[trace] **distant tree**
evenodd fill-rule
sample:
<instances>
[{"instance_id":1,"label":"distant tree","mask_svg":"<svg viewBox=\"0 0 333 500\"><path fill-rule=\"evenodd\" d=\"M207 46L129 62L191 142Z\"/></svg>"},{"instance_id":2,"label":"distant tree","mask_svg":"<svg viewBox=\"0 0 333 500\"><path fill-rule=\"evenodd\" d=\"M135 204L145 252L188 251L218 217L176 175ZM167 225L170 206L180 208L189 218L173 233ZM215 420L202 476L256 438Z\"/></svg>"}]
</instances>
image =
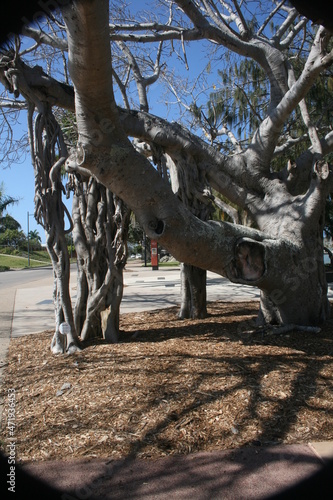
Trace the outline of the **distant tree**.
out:
<instances>
[{"instance_id":1,"label":"distant tree","mask_svg":"<svg viewBox=\"0 0 333 500\"><path fill-rule=\"evenodd\" d=\"M130 220L128 236L128 241L133 247L137 247L142 245L143 235L143 230L139 223L136 220L134 215L133 213Z\"/></svg>"},{"instance_id":2,"label":"distant tree","mask_svg":"<svg viewBox=\"0 0 333 500\"><path fill-rule=\"evenodd\" d=\"M31 249L34 250L39 250L41 247L41 238L37 230L32 230L30 231L29 232L29 244Z\"/></svg>"},{"instance_id":3,"label":"distant tree","mask_svg":"<svg viewBox=\"0 0 333 500\"><path fill-rule=\"evenodd\" d=\"M41 243L41 238L37 230L32 230L30 231L29 232L29 239L31 240L35 240L40 243Z\"/></svg>"},{"instance_id":4,"label":"distant tree","mask_svg":"<svg viewBox=\"0 0 333 500\"><path fill-rule=\"evenodd\" d=\"M5 188L3 183L0 183L0 232L3 232L10 224L12 227L12 222L15 221L18 225L20 227L19 223L16 222L12 217L8 215L4 215L4 211L6 210L8 206L17 202L17 200L10 196L6 196L5 193ZM15 228L18 229L18 227Z\"/></svg>"},{"instance_id":5,"label":"distant tree","mask_svg":"<svg viewBox=\"0 0 333 500\"><path fill-rule=\"evenodd\" d=\"M17 248L20 247L26 243L26 239L25 235L22 230L12 229L5 229L5 231L0 233L0 244L2 247L4 246Z\"/></svg>"},{"instance_id":6,"label":"distant tree","mask_svg":"<svg viewBox=\"0 0 333 500\"><path fill-rule=\"evenodd\" d=\"M8 206L12 204L17 202L17 200L10 196L6 196L3 183L1 183L0 186L0 246L7 246L17 248L25 243L26 238L23 232L19 223L13 217L8 214L4 214L4 213Z\"/></svg>"},{"instance_id":7,"label":"distant tree","mask_svg":"<svg viewBox=\"0 0 333 500\"><path fill-rule=\"evenodd\" d=\"M13 217L8 214L6 214L6 215L2 217L0 225L0 233L3 232L8 229L13 230L21 230L21 226Z\"/></svg>"}]
</instances>

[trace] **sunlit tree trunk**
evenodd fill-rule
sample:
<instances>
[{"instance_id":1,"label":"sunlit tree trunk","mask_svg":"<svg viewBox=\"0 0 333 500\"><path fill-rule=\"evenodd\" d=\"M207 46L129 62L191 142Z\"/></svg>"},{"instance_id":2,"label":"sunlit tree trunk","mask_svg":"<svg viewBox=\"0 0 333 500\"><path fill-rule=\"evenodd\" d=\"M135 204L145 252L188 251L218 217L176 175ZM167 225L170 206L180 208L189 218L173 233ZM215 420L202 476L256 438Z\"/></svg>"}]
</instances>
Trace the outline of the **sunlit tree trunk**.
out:
<instances>
[{"instance_id":1,"label":"sunlit tree trunk","mask_svg":"<svg viewBox=\"0 0 333 500\"><path fill-rule=\"evenodd\" d=\"M30 126L30 141L35 173L35 217L37 221L45 230L47 247L53 267L54 281L53 295L55 312L55 331L51 345L52 352L56 354L64 352L73 352L79 348L79 342L73 319L71 299L69 290L70 270L70 262L65 235L65 219L70 217L65 206L62 201L63 187L61 180L61 168L64 164L67 156L66 149L60 128L52 113L51 109L45 104L32 124L32 115L33 107L30 108L29 118ZM64 321L70 326L70 333L65 337L60 333L59 328Z\"/></svg>"},{"instance_id":2,"label":"sunlit tree trunk","mask_svg":"<svg viewBox=\"0 0 333 500\"><path fill-rule=\"evenodd\" d=\"M129 212L121 201L115 197L93 177L83 178L81 174L71 174L74 187L73 206L73 238L77 255L78 265L78 296L74 312L75 324L81 335L82 340L103 336L108 341L117 342L119 333L119 310L122 296L123 284L123 279L122 275L127 256L126 242L129 222Z\"/></svg>"}]
</instances>

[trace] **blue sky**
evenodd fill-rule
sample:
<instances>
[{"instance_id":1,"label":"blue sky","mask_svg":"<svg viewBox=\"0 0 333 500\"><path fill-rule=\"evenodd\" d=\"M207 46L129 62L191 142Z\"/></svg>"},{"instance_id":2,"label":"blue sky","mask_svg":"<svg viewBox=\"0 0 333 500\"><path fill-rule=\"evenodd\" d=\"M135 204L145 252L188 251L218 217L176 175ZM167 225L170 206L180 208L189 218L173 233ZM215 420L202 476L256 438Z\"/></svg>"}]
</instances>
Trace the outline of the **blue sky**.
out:
<instances>
[{"instance_id":1,"label":"blue sky","mask_svg":"<svg viewBox=\"0 0 333 500\"><path fill-rule=\"evenodd\" d=\"M28 212L33 215L34 209L34 174L29 152L19 163L14 164L8 168L0 168L0 183L3 182L5 194L19 200L17 204L9 206L7 212L21 224L22 229L26 234L28 223L27 225ZM154 114L173 120L177 119L179 111L178 104L170 109L161 100L164 98L160 92L161 88L157 85L157 88L151 87L148 95L151 105L150 111ZM185 70L180 60L173 61L175 65L185 73L185 75L197 74L199 68L203 69L208 62L206 57L200 55L197 44L187 45L187 58L189 66L189 71ZM27 125L25 117L22 112L19 122L14 127L14 131L18 138L27 132ZM29 216L29 230L37 230L41 237L43 243L45 243L45 234L43 229L35 220L33 216ZM71 212L71 202L64 200ZM123 105L120 99L118 104Z\"/></svg>"},{"instance_id":2,"label":"blue sky","mask_svg":"<svg viewBox=\"0 0 333 500\"><path fill-rule=\"evenodd\" d=\"M21 224L22 229L26 234L27 230L27 213L33 214L34 210L34 174L30 156L28 153L25 158L20 163L14 164L10 167L6 168L0 168L0 183L3 182L4 186L5 194L19 200L19 202L8 207L7 213L8 213ZM166 116L166 109L158 102L159 94L151 88L149 95L152 99L151 112L161 116ZM29 217L29 230L37 230L42 238L42 242L45 243L45 236L43 228L39 226L33 217ZM27 127L25 120L21 120L22 124L15 126L16 132L19 135L27 132ZM172 113L168 113L168 118L173 119ZM71 204L67 202L67 206L71 209ZM189 53L187 58L192 59Z\"/></svg>"},{"instance_id":3,"label":"blue sky","mask_svg":"<svg viewBox=\"0 0 333 500\"><path fill-rule=\"evenodd\" d=\"M31 155L27 154L25 160L8 168L0 170L0 182L3 182L5 194L19 200L17 203L8 207L7 213L16 219L21 225L23 231L27 234L27 213L34 214L34 174L30 156ZM45 235L42 227L38 225L33 216L29 218L29 230L35 230L37 229L42 239L42 242L45 243ZM16 128L16 132L18 135L27 130L22 122L22 126L18 125Z\"/></svg>"}]
</instances>

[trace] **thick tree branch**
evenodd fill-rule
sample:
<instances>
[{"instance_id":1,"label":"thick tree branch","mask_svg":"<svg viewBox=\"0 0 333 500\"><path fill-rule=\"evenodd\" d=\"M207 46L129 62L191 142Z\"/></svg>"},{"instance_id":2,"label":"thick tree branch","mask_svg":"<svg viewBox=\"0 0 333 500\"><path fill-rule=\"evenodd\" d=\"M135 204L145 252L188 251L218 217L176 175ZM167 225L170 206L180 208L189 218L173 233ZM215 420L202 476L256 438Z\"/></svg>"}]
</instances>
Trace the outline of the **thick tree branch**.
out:
<instances>
[{"instance_id":1,"label":"thick tree branch","mask_svg":"<svg viewBox=\"0 0 333 500\"><path fill-rule=\"evenodd\" d=\"M92 117L101 114L106 118L117 120L117 114L112 85L112 70L110 44L108 37L108 26L104 20L108 18L108 4L104 1L100 3L100 7L96 8L95 2L83 2L75 1L64 9L66 24L76 30L67 29L68 45L73 48L69 53L69 68L74 87L80 85L80 93L75 92L75 106L77 111L84 108ZM81 132L90 135L85 126L85 120L80 117L78 123ZM91 30L86 26L91 24Z\"/></svg>"},{"instance_id":2,"label":"thick tree branch","mask_svg":"<svg viewBox=\"0 0 333 500\"><path fill-rule=\"evenodd\" d=\"M284 170L279 173L280 178L285 182L289 192L294 196L302 194L308 190L309 186L309 180L312 171L315 158L315 153L311 147L299 156L294 163L289 162L288 166ZM333 152L333 131L331 131L320 141L323 157ZM331 174L325 181L328 193L333 191L333 177Z\"/></svg>"},{"instance_id":3,"label":"thick tree branch","mask_svg":"<svg viewBox=\"0 0 333 500\"><path fill-rule=\"evenodd\" d=\"M134 42L141 43L150 43L168 41L176 40L193 41L205 39L205 36L200 29L189 29L179 28L175 26L171 27L167 26L161 31L154 31L154 27L151 28L153 32L151 35L146 33L141 35L136 33L123 33L127 30L122 26L115 26L111 25L110 34L110 40L113 41ZM137 30L133 27L130 31L145 31L145 25L136 26ZM120 32L116 32L117 27Z\"/></svg>"},{"instance_id":4,"label":"thick tree branch","mask_svg":"<svg viewBox=\"0 0 333 500\"><path fill-rule=\"evenodd\" d=\"M263 154L267 157L271 157L276 146L283 125L293 110L305 96L308 91L324 68L332 64L333 60L333 50L326 54L325 51L329 41L329 37L323 28L319 28L315 40L304 68L299 78L282 98L280 102L260 125L254 136L252 143L252 147L261 158ZM268 167L266 162L266 168Z\"/></svg>"},{"instance_id":5,"label":"thick tree branch","mask_svg":"<svg viewBox=\"0 0 333 500\"><path fill-rule=\"evenodd\" d=\"M161 146L164 150L172 155L173 151L181 152L182 150L190 154L194 158L200 167L206 174L209 181L216 190L227 197L233 202L242 208L246 208L247 200L252 195L237 182L241 179L245 180L247 176L245 165L238 161L233 157L228 158L223 155L213 147L178 124L169 122L161 118L141 112L135 111L127 111L119 108L121 122L127 135ZM238 160L242 157L238 154L237 159Z\"/></svg>"},{"instance_id":6,"label":"thick tree branch","mask_svg":"<svg viewBox=\"0 0 333 500\"><path fill-rule=\"evenodd\" d=\"M64 51L68 51L68 45L67 40L48 33L45 33L41 30L36 29L28 25L24 27L23 35L33 39L39 44L47 45L59 50Z\"/></svg>"},{"instance_id":7,"label":"thick tree branch","mask_svg":"<svg viewBox=\"0 0 333 500\"><path fill-rule=\"evenodd\" d=\"M59 105L65 109L74 110L74 92L71 86L59 82L45 73L40 66L36 66L32 68L26 64L19 58L14 59L12 53L8 52L8 54L2 56L0 62L0 80L7 89L12 93L16 90L16 98L18 98L20 93L29 100L36 102L48 101L50 105ZM16 80L14 85L14 75Z\"/></svg>"},{"instance_id":8,"label":"thick tree branch","mask_svg":"<svg viewBox=\"0 0 333 500\"><path fill-rule=\"evenodd\" d=\"M267 240L264 234L250 228L241 227L241 234L250 238L253 243L238 242L240 227L227 223L220 225L204 223L193 216L175 196L167 182L163 180L147 160L136 151L129 141L119 122L117 128L110 126L102 138L95 130L103 120L110 118L109 108L116 111L112 93L106 89L112 82L112 74L105 65L90 64L94 53L94 44L98 43L100 52L98 56L99 62L111 65L108 38L106 34L107 0L100 9L101 2L96 0L84 4L73 2L75 11L65 11L65 18L69 35L69 50L70 60L81 64L73 69L73 78L76 94L76 110L80 141L77 153L72 155L67 162L69 166L78 162L93 173L105 186L122 198L136 214L148 236L156 239L182 261L226 275L234 280L253 284L261 282L266 288L267 282L263 278L266 273L266 265L263 261L265 255L269 260L269 249L264 246L259 249L255 241ZM259 263L253 267L244 255L256 254L258 248ZM234 261L234 255L230 248L241 248L241 256ZM94 104L101 91L105 91L103 102ZM81 41L78 47L76 38L78 34ZM95 33L95 37L91 40L90 32ZM83 124L80 118L81 114L85 118ZM86 71L85 67L89 67L89 75ZM90 112L92 106L95 112Z\"/></svg>"}]
</instances>

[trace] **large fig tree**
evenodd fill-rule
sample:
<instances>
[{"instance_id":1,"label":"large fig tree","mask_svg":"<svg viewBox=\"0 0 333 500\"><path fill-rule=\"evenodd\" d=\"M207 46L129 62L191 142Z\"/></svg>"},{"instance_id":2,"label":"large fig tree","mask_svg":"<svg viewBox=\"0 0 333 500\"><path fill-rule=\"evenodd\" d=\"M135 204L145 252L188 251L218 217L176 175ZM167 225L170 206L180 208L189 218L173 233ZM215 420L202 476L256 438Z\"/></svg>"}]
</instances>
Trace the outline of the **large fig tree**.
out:
<instances>
[{"instance_id":1,"label":"large fig tree","mask_svg":"<svg viewBox=\"0 0 333 500\"><path fill-rule=\"evenodd\" d=\"M91 0L70 2L62 11L68 37L56 34L62 24L52 31L44 32L35 28L25 28L25 36L68 53L70 79L60 82L47 71L26 74L25 83L52 99L53 105L75 111L79 136L76 147L66 164L70 171L85 170L126 203L136 216L148 236L157 240L176 257L187 265L216 272L234 282L259 287L262 293L258 323L305 326L316 325L329 317L329 306L323 262L323 233L325 200L332 189L332 170L328 158L333 149L333 136L327 115L332 107L331 97L333 52L331 32L319 25L313 25L286 2L249 2L198 0L159 1L157 8L152 0L150 12L142 16L117 2ZM136 149L134 138L162 152L165 162L169 159L190 177L194 171L202 181L195 194L198 200L220 194L235 207L247 214L251 227L224 222L218 223L201 220L177 189L173 191L167 176L162 177L149 160ZM179 106L186 111L177 121L169 121L163 111L157 116L149 113L144 89L149 78L139 71L134 59L126 67L120 63L144 45L157 55L163 41L163 50L153 78L162 78ZM180 61L189 68L188 49L193 44L206 52L207 62L206 71L199 69L193 87L184 74L177 81L175 73ZM257 76L248 83L249 92L236 81L231 85L221 75L235 61L250 61L249 68L257 68ZM230 85L224 96L238 105L241 91L248 106L241 112L230 115L228 104L217 109L211 97L210 116L206 116L202 105L216 89L223 95L224 85ZM212 82L208 71L221 65L220 80ZM317 105L313 90L320 83L322 108ZM133 85L140 96L139 105L133 102ZM198 185L192 180L186 185L189 190Z\"/></svg>"},{"instance_id":2,"label":"large fig tree","mask_svg":"<svg viewBox=\"0 0 333 500\"><path fill-rule=\"evenodd\" d=\"M332 63L331 35L320 26L316 31L299 75L294 72L291 59L285 57L297 33L306 26L306 20L298 18L297 10L285 7L284 21L269 40L263 27L272 17L263 18L259 28L246 20L246 11L242 12L236 3L178 0L174 3L182 10L188 28L176 26L181 39L205 38L213 44L223 45L241 56L252 58L264 71L270 85L270 101L257 128L248 142L226 156L182 127L139 111L126 111L118 109L113 90L108 2L74 2L63 12L67 28L70 71L75 91L75 105L79 134L77 150L68 161L69 166L78 162L91 172L106 186L122 198L135 213L148 235L159 241L183 262L217 272L235 282L258 286L261 290L260 323L315 325L329 317L329 307L323 263L323 212L325 200L332 186L332 171L324 156L332 150L333 133L322 134L312 121L306 103L306 97L314 83ZM201 222L181 202L144 157L137 153L129 139L130 134L155 143L171 152L176 150L190 155L205 173L212 186L230 200L250 213L258 229L226 223ZM275 152L282 142L294 141L292 132L284 128L289 117L299 106L311 142L297 158L291 157L285 168L277 173L271 167ZM151 26L153 39L167 38L171 28L169 24L164 27ZM136 33L139 26L133 26Z\"/></svg>"}]
</instances>

